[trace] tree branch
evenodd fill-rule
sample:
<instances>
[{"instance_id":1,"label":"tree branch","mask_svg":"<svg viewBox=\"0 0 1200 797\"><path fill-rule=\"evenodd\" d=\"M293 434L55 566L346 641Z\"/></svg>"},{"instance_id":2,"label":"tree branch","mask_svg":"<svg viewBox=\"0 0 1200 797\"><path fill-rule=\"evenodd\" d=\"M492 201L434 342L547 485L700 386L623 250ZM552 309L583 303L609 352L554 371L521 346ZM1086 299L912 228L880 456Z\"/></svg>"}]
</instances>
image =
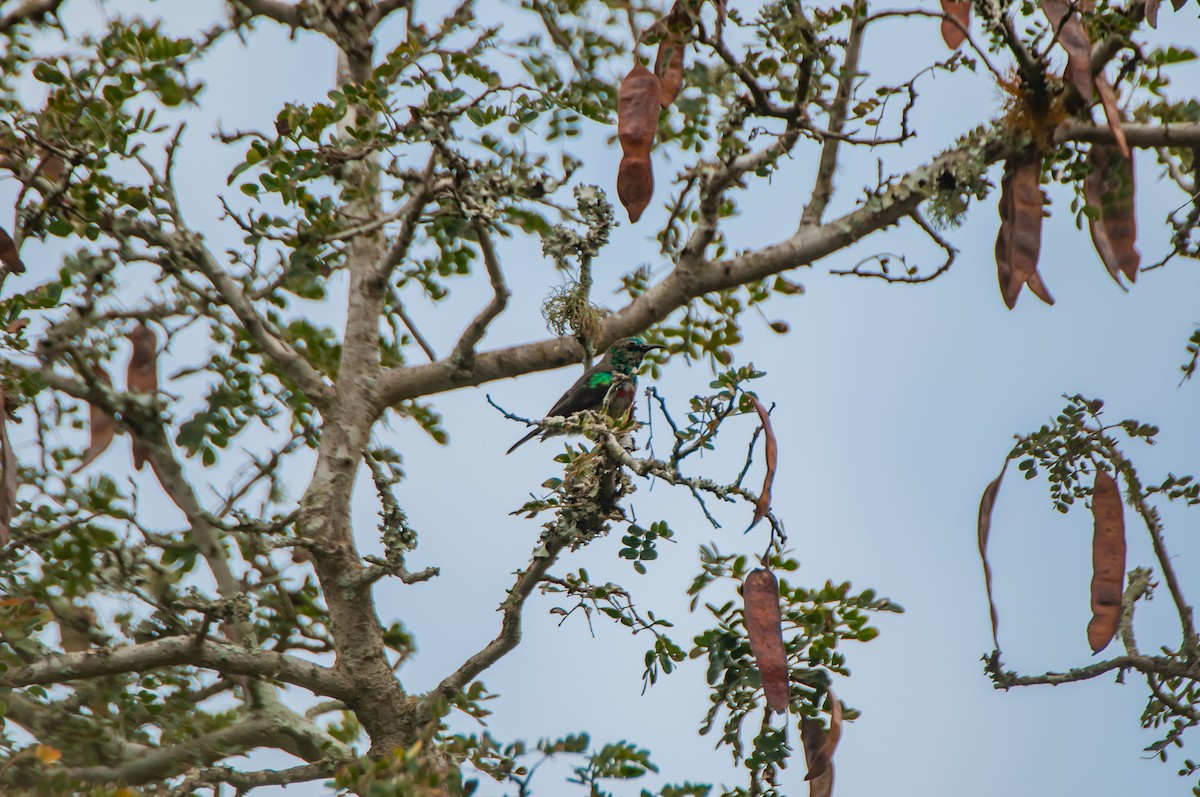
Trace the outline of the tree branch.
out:
<instances>
[{"instance_id":1,"label":"tree branch","mask_svg":"<svg viewBox=\"0 0 1200 797\"><path fill-rule=\"evenodd\" d=\"M867 21L865 2L859 1L853 7L854 18L852 22L834 100L829 111L828 131L831 135L827 136L823 144L814 186L809 203L803 210L800 226L818 225L832 195L834 174L837 168L840 137L845 125L849 101L853 92L854 81L859 76L858 69Z\"/></svg>"},{"instance_id":2,"label":"tree branch","mask_svg":"<svg viewBox=\"0 0 1200 797\"><path fill-rule=\"evenodd\" d=\"M368 8L366 16L366 24L371 31L392 14L397 11L403 9L411 13L414 0L377 0Z\"/></svg>"},{"instance_id":3,"label":"tree branch","mask_svg":"<svg viewBox=\"0 0 1200 797\"><path fill-rule=\"evenodd\" d=\"M335 670L285 654L244 647L206 638L169 637L149 642L102 650L48 656L20 667L13 667L0 674L0 688L16 688L34 685L44 685L131 672L140 672L170 666L194 666L228 674L270 678L305 688L315 694L341 699L352 696L348 682Z\"/></svg>"},{"instance_id":4,"label":"tree branch","mask_svg":"<svg viewBox=\"0 0 1200 797\"><path fill-rule=\"evenodd\" d=\"M241 794L255 788L267 786L283 786L330 777L343 762L335 760L330 760L278 770L262 770L246 772L236 770L229 767L217 767L200 770L190 774L186 780L190 782L175 791L182 797L192 797L194 786L205 785L227 784L234 787Z\"/></svg>"},{"instance_id":5,"label":"tree branch","mask_svg":"<svg viewBox=\"0 0 1200 797\"><path fill-rule=\"evenodd\" d=\"M521 621L523 608L529 596L543 579L546 573L555 562L566 543L561 537L550 537L545 544L544 556L536 553L527 569L519 573L516 582L501 606L503 616L500 633L483 648L469 658L453 673L442 680L424 699L426 706L434 701L448 698L465 688L474 678L498 661L519 644L521 637Z\"/></svg>"},{"instance_id":6,"label":"tree branch","mask_svg":"<svg viewBox=\"0 0 1200 797\"><path fill-rule=\"evenodd\" d=\"M266 718L254 718L170 746L154 749L114 764L67 768L69 777L89 782L114 782L137 785L174 776L191 766L206 765L230 756L238 755L259 746L276 746L278 731L273 720Z\"/></svg>"},{"instance_id":7,"label":"tree branch","mask_svg":"<svg viewBox=\"0 0 1200 797\"><path fill-rule=\"evenodd\" d=\"M1200 123L1164 123L1151 124L1143 123L1125 123L1121 126L1130 147L1143 148L1170 147L1200 147ZM1054 134L1055 143L1061 144L1070 141L1101 143L1114 143L1115 139L1111 128L1107 125L1098 125L1081 122L1068 122L1057 128Z\"/></svg>"},{"instance_id":8,"label":"tree branch","mask_svg":"<svg viewBox=\"0 0 1200 797\"><path fill-rule=\"evenodd\" d=\"M465 330L448 358L450 364L462 364L475 355L475 348L485 334L492 321L502 313L507 306L511 293L507 285L487 227L477 219L472 219L472 225L476 234L493 293L491 300L472 321Z\"/></svg>"},{"instance_id":9,"label":"tree branch","mask_svg":"<svg viewBox=\"0 0 1200 797\"><path fill-rule=\"evenodd\" d=\"M29 0L0 18L0 32L5 32L19 24L28 21L35 21L40 22L47 14L55 14L64 0Z\"/></svg>"},{"instance_id":10,"label":"tree branch","mask_svg":"<svg viewBox=\"0 0 1200 797\"><path fill-rule=\"evenodd\" d=\"M995 653L985 658L987 670L996 689L1007 689L1020 686L1045 685L1056 685L1092 679L1114 670L1130 670L1169 677L1181 677L1193 679L1200 677L1200 667L1186 664L1174 658L1124 655L1094 664L1060 673L1050 672L1034 676L1021 676L1013 672L1003 672L998 657Z\"/></svg>"},{"instance_id":11,"label":"tree branch","mask_svg":"<svg viewBox=\"0 0 1200 797\"><path fill-rule=\"evenodd\" d=\"M307 26L301 16L300 10L297 5L286 3L279 0L229 0L231 7L235 9L241 9L251 17L262 16L294 29Z\"/></svg>"}]
</instances>

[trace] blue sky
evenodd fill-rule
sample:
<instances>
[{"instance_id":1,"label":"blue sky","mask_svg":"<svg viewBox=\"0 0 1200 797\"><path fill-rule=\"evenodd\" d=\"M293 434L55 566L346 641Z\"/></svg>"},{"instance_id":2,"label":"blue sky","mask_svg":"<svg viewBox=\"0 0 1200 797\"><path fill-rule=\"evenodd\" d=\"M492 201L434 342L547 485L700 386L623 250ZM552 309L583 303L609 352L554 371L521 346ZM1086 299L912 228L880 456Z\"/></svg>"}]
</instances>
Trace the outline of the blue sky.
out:
<instances>
[{"instance_id":1,"label":"blue sky","mask_svg":"<svg viewBox=\"0 0 1200 797\"><path fill-rule=\"evenodd\" d=\"M1026 293L1012 312L1003 307L996 285L993 245L998 224L994 193L946 236L962 251L949 274L914 288L828 275L878 251L899 252L929 270L941 254L909 223L789 276L805 286L805 296L775 299L764 312L792 327L783 337L749 314L740 359L768 372L755 389L774 403L780 460L774 507L803 566L793 580L817 586L829 579L873 587L907 607L906 615L882 617L879 639L847 650L853 675L833 688L864 715L846 727L836 759L838 794L1182 794L1195 784L1173 774L1193 743L1167 765L1145 759L1141 749L1158 737L1137 727L1146 689L1136 678L996 693L983 675L980 656L992 648L974 528L980 492L998 470L1014 434L1032 431L1058 412L1064 392L1105 398L1111 420L1133 417L1161 426L1161 445L1127 450L1146 478L1196 469L1198 385L1178 386L1185 342L1194 327L1199 274L1186 260L1145 275L1127 295L1112 282L1068 209L1069 196L1057 190L1045 225L1040 269L1058 303L1048 308ZM419 652L399 675L414 691L431 687L497 632L497 604L533 546L540 525L508 515L554 471L558 441L503 453L522 430L487 406L485 393L520 415L539 415L576 376L563 369L437 397L452 442L439 448L410 423L377 429L376 437L403 452L408 477L397 493L422 540L409 565L442 567L443 577L415 587L383 582L376 591L383 620L402 620L416 636ZM587 728L599 742L625 738L650 748L666 779L742 783L745 777L694 731L707 706L703 664L693 662L642 695L641 660L649 642L597 618L594 637L576 616L559 628L551 598L534 598L527 607L524 644L483 676L496 699L488 727L501 739L555 736ZM1091 518L1084 510L1062 516L1052 510L1043 481L1024 484L1011 473L994 512L992 556L1006 665L1029 674L1086 664ZM322 41L262 23L248 45L224 41L201 73L209 85L192 119L180 172L190 218L219 250L238 239L216 221L226 173L238 158L208 138L215 127L269 129L282 102L316 101L333 85L333 52ZM595 580L621 582L643 607L676 621L675 641L686 643L705 618L688 614L684 590L696 568L698 545L712 541L727 550L761 550L766 529L742 536L747 509L724 512L725 529L711 529L686 493L643 483L632 501L640 519L668 518L678 537L644 577L617 558L618 535L563 560L556 572L586 566ZM924 81L915 120L920 137L904 150L848 155L829 214L842 213L874 179L876 154L890 173L916 164L995 112L999 100L986 75L957 74ZM809 142L778 176L739 198L744 213L729 224L732 247L756 247L790 236L809 188L818 150ZM513 241L500 248L515 300L484 341L485 349L545 337L539 303L560 278L535 241ZM597 264L598 297L609 296L620 275L644 262L665 273L653 236L680 156L655 155L658 193L638 226L623 222ZM864 69L893 82L944 56L935 22L899 21L867 41ZM1160 259L1169 244L1164 214L1186 201L1145 152L1137 154L1142 262ZM484 286L462 286L446 306L411 308L436 348L445 352L482 300ZM1186 590L1199 591L1194 517L1166 507L1167 539ZM581 181L598 184L615 198L616 149L599 126L583 136ZM706 369L673 362L656 385L678 410L711 379ZM1175 622L1167 595L1138 608L1140 646L1172 644ZM1161 15L1159 41L1200 42L1195 9ZM374 492L362 481L355 509L363 552L377 551ZM745 452L736 438L697 467L713 477L736 474ZM200 2L171 10L171 27L191 31L221 4ZM1129 567L1153 564L1148 537L1129 512ZM138 476L151 514L173 512L148 471ZM99 7L76 2L63 17L69 27L91 25ZM788 794L804 793L802 754L781 781ZM1183 70L1177 93L1200 96L1200 70ZM541 794L569 794L550 770L538 776ZM337 301L301 309L333 322L343 313ZM105 468L128 469L125 447L114 445ZM324 794L323 787L296 787L295 795ZM293 484L304 484L306 463L299 462ZM632 795L649 782L615 787ZM110 2L110 14L136 5ZM508 26L526 18L504 12Z\"/></svg>"}]
</instances>

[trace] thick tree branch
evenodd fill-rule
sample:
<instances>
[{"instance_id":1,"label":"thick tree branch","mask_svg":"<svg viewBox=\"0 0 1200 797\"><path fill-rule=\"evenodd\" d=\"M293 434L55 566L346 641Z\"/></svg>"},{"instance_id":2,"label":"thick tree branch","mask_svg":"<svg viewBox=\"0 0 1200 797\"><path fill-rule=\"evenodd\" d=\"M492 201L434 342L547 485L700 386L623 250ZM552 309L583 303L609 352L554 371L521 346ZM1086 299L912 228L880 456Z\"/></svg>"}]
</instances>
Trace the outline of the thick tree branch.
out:
<instances>
[{"instance_id":1,"label":"thick tree branch","mask_svg":"<svg viewBox=\"0 0 1200 797\"><path fill-rule=\"evenodd\" d=\"M700 268L676 268L668 276L604 321L597 345L604 348L620 337L637 334L665 318L692 299L709 292L731 288L812 263L893 224L912 213L925 200L937 192L940 176L953 176L955 170L997 162L1022 149L1023 143L1009 137L1001 126L990 125L972 132L956 147L895 180L847 214L818 226L805 227L784 241L725 260L704 263ZM400 401L578 363L584 353L574 337L565 337L478 353L470 370L454 368L448 361L395 368L385 373L381 383L382 405L392 405ZM1177 124L1156 131L1152 126L1131 125L1126 128L1131 147L1200 144L1200 124ZM1111 131L1105 126L1072 123L1059 129L1057 141L1111 141Z\"/></svg>"},{"instance_id":2,"label":"thick tree branch","mask_svg":"<svg viewBox=\"0 0 1200 797\"><path fill-rule=\"evenodd\" d=\"M1130 147L1143 148L1172 147L1200 147L1200 123L1127 123L1121 126ZM1076 122L1069 122L1056 129L1053 140L1059 144L1072 141L1099 143L1114 143L1115 139L1110 126Z\"/></svg>"},{"instance_id":3,"label":"thick tree branch","mask_svg":"<svg viewBox=\"0 0 1200 797\"><path fill-rule=\"evenodd\" d=\"M167 747L158 748L114 764L67 768L67 772L73 778L89 782L116 783L138 785L175 776L190 767L198 765L206 766L230 756L238 755L259 746L276 746L279 738L273 721L266 717L247 720Z\"/></svg>"},{"instance_id":4,"label":"thick tree branch","mask_svg":"<svg viewBox=\"0 0 1200 797\"><path fill-rule=\"evenodd\" d=\"M343 762L335 760L329 760L280 770L262 770L243 772L227 767L218 767L203 769L189 775L186 781L186 786L176 791L182 797L192 795L194 787L202 785L228 784L243 793L255 788L267 786L283 786L317 780L330 777Z\"/></svg>"},{"instance_id":5,"label":"thick tree branch","mask_svg":"<svg viewBox=\"0 0 1200 797\"><path fill-rule=\"evenodd\" d=\"M0 674L0 688L17 688L34 685L43 685L131 672L142 672L167 666L193 666L233 675L246 675L274 679L307 689L315 694L346 700L351 694L349 683L342 675L329 668L291 656L258 649L247 648L211 639L187 637L170 637L155 641L104 650L48 656L20 667L13 667Z\"/></svg>"},{"instance_id":6,"label":"thick tree branch","mask_svg":"<svg viewBox=\"0 0 1200 797\"><path fill-rule=\"evenodd\" d=\"M102 731L91 718L78 711L70 712L56 704L41 704L18 692L9 692L3 697L6 704L5 719L21 726L37 739L55 746L66 746L72 737L77 738L82 733L95 741L98 751L112 760L120 760L143 754L153 749L149 746L128 741L116 735Z\"/></svg>"}]
</instances>

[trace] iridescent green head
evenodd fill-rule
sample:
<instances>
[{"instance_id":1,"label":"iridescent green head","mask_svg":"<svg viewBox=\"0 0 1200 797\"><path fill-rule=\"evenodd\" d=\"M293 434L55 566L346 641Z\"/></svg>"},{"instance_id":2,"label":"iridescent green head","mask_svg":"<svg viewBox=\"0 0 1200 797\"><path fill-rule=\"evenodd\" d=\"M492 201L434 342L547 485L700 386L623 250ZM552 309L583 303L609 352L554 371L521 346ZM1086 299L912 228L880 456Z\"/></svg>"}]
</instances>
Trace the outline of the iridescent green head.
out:
<instances>
[{"instance_id":1,"label":"iridescent green head","mask_svg":"<svg viewBox=\"0 0 1200 797\"><path fill-rule=\"evenodd\" d=\"M625 374L631 374L640 366L645 355L648 351L663 348L655 344L647 344L641 337L628 337L616 341L609 349L607 356L612 364L613 369Z\"/></svg>"}]
</instances>

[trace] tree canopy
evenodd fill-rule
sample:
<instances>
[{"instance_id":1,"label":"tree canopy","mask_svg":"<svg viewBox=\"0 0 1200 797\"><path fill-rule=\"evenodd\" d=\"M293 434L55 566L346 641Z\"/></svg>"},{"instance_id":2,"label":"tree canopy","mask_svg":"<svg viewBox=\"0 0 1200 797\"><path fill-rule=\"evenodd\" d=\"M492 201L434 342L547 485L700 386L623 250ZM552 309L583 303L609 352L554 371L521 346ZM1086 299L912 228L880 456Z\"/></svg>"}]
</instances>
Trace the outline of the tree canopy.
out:
<instances>
[{"instance_id":1,"label":"tree canopy","mask_svg":"<svg viewBox=\"0 0 1200 797\"><path fill-rule=\"evenodd\" d=\"M769 353L821 344L793 333L804 273L821 271L850 289L936 290L961 263L1013 317L1084 283L1138 292L1200 255L1200 86L1189 41L1196 11L1182 2L942 2L940 7L796 2L531 0L439 6L402 0L227 0L176 16L153 4L94 13L74 0L0 1L0 168L14 214L0 223L0 787L33 794L229 794L294 783L358 794L632 793L656 796L831 794L840 736L873 706L845 697L853 663L905 600L807 565L805 542L822 534L785 514L800 486L780 465L805 456L781 428L799 401L756 367ZM960 450L955 458L996 473L962 534L983 557L993 645L982 668L998 690L1117 676L1144 684L1151 752L1164 759L1200 719L1200 643L1166 518L1200 498L1186 463L1138 469L1157 419L1120 420L1083 384L1040 429L1001 419L1017 441L1005 457ZM515 706L487 687L508 668L553 668L528 636L609 624L632 635L641 687L652 692L689 670L708 692L677 732L703 735L735 764L724 781L665 770L637 737L637 690L610 697L629 740L579 733L518 740L497 731L506 712L549 717L555 706ZM1087 512L1093 532L1089 624L1078 632L1102 658L1055 672L1017 672L1002 658L994 547L1014 476L1045 478L1054 510ZM628 373L585 412L542 418L571 379L511 403L492 383L598 360L615 342L635 335L651 345L632 416L611 410ZM466 511L526 524L516 565L486 556L486 529L463 529ZM234 51L260 56L261 72L239 75L240 97L214 107L206 84ZM1156 589L1174 611L1172 634L1138 646L1133 618ZM486 423L515 439L533 429L570 434L504 459L480 443ZM1078 278L1043 257L1043 240L1071 226ZM1184 381L1197 369L1200 333L1177 339ZM991 109L954 114L944 98L965 87ZM464 567L452 608L422 596ZM524 466L533 457L542 475L512 493L499 488ZM455 393L478 387L468 417L442 415ZM852 439L855 417L805 419ZM1169 214L1149 221L1138 206L1169 191ZM619 666L601 630L585 657ZM450 609L433 634L412 633L424 614ZM455 617L458 605L486 613L486 631ZM963 233L981 214L991 218L987 241ZM668 557L690 573L668 589ZM268 84L294 99L262 107ZM1051 341L1079 360L1086 346ZM848 183L867 164L872 183ZM1030 398L1056 412L1054 394Z\"/></svg>"}]
</instances>

